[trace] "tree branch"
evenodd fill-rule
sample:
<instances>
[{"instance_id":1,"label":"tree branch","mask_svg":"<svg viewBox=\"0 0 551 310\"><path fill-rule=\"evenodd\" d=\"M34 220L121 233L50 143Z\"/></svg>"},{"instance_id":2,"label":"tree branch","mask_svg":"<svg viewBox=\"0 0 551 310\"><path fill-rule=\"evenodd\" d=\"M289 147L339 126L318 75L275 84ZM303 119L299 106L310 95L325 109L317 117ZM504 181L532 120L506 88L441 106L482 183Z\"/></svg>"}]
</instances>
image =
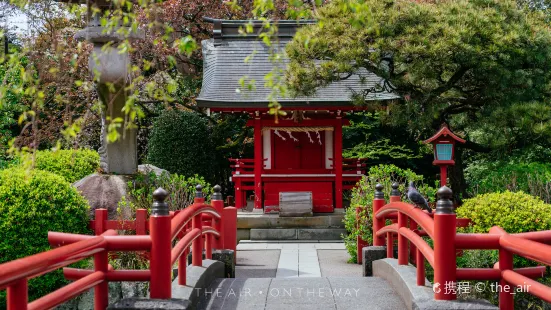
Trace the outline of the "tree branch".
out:
<instances>
[{"instance_id":1,"label":"tree branch","mask_svg":"<svg viewBox=\"0 0 551 310\"><path fill-rule=\"evenodd\" d=\"M470 68L466 67L460 67L459 70L454 73L446 83L436 88L428 94L422 102L423 106L424 105L432 100L436 97L449 90L455 86L455 82L456 84L464 75Z\"/></svg>"}]
</instances>

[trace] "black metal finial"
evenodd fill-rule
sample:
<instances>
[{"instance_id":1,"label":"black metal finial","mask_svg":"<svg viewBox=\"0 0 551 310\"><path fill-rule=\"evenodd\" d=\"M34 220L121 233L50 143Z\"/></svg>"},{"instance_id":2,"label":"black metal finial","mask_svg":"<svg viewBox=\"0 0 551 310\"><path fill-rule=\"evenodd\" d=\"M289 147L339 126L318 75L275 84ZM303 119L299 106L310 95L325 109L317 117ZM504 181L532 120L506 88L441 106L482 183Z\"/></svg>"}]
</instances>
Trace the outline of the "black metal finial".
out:
<instances>
[{"instance_id":1,"label":"black metal finial","mask_svg":"<svg viewBox=\"0 0 551 310\"><path fill-rule=\"evenodd\" d=\"M203 191L202 193L203 188L202 185L198 184L196 187L195 199L196 198L204 198Z\"/></svg>"},{"instance_id":2,"label":"black metal finial","mask_svg":"<svg viewBox=\"0 0 551 310\"><path fill-rule=\"evenodd\" d=\"M384 188L384 186L382 184L378 183L375 187L376 190L374 196L375 199L384 199L384 193L382 192Z\"/></svg>"},{"instance_id":3,"label":"black metal finial","mask_svg":"<svg viewBox=\"0 0 551 310\"><path fill-rule=\"evenodd\" d=\"M401 194L398 188L399 188L399 184L396 182L395 182L391 185L392 189L390 195L391 196L401 196Z\"/></svg>"},{"instance_id":4,"label":"black metal finial","mask_svg":"<svg viewBox=\"0 0 551 310\"><path fill-rule=\"evenodd\" d=\"M151 212L152 216L162 216L169 215L169 209L168 205L165 201L168 196L168 195L167 191L160 187L154 191L153 194L153 203Z\"/></svg>"},{"instance_id":5,"label":"black metal finial","mask_svg":"<svg viewBox=\"0 0 551 310\"><path fill-rule=\"evenodd\" d=\"M212 200L223 200L223 197L221 191L222 189L220 185L215 185L213 189L214 191L213 195L211 197Z\"/></svg>"},{"instance_id":6,"label":"black metal finial","mask_svg":"<svg viewBox=\"0 0 551 310\"><path fill-rule=\"evenodd\" d=\"M452 198L453 194L452 190L446 186L442 186L437 192L437 194L438 200L436 206L436 213L439 214L451 214L455 213L454 211Z\"/></svg>"}]
</instances>

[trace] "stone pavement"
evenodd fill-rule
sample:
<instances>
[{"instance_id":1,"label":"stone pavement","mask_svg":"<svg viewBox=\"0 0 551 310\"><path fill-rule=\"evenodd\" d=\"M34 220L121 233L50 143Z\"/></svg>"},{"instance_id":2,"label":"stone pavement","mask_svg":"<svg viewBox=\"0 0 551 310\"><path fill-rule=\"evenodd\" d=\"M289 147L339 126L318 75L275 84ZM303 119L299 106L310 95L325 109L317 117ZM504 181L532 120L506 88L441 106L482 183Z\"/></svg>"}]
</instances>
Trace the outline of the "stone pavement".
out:
<instances>
[{"instance_id":1,"label":"stone pavement","mask_svg":"<svg viewBox=\"0 0 551 310\"><path fill-rule=\"evenodd\" d=\"M346 255L344 244L335 242L316 242L300 243L278 242L249 242L247 243L240 243L237 247L237 253L236 276L241 277L240 273L250 274L249 269L259 270L265 270L264 277L274 277L271 274L274 266L266 264L273 261L277 254L279 256L275 273L275 278L312 277L322 277L320 265L319 253L329 250L338 251ZM342 263L346 263L346 258L342 257ZM259 271L258 275L263 274ZM242 268L243 264L245 268Z\"/></svg>"},{"instance_id":2,"label":"stone pavement","mask_svg":"<svg viewBox=\"0 0 551 310\"><path fill-rule=\"evenodd\" d=\"M310 309L323 310L328 309L357 310L395 310L406 309L405 305L387 282L382 279L374 277L342 278L337 277L321 278L299 277L297 278L263 278L237 279L218 279L211 285L210 289L196 293L201 295L201 299L198 304L197 309L207 309L211 310L218 309L230 310L237 309L241 310L254 309L274 310L279 309L289 310L294 309Z\"/></svg>"},{"instance_id":3,"label":"stone pavement","mask_svg":"<svg viewBox=\"0 0 551 310\"><path fill-rule=\"evenodd\" d=\"M201 297L197 309L261 309L270 310L283 309L287 310L294 309L341 309L345 310L364 309L393 310L406 309L405 304L385 280L375 277L362 277L361 265L346 263L348 256L343 243L335 242L319 242L311 241L304 243L276 242L241 242L237 247L236 279L217 279L207 290L195 292Z\"/></svg>"}]
</instances>

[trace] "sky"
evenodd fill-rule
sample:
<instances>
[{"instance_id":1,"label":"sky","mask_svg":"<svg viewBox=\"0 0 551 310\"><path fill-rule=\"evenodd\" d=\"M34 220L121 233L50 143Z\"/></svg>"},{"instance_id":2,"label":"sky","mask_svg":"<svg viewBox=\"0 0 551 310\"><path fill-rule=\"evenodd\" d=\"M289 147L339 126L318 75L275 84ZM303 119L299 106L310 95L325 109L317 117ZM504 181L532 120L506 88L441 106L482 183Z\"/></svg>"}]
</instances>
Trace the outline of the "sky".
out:
<instances>
[{"instance_id":1,"label":"sky","mask_svg":"<svg viewBox=\"0 0 551 310\"><path fill-rule=\"evenodd\" d=\"M18 34L23 33L28 30L27 19L26 15L19 13L17 13L7 18L7 22L8 26L12 26L13 27L17 29L15 30Z\"/></svg>"}]
</instances>

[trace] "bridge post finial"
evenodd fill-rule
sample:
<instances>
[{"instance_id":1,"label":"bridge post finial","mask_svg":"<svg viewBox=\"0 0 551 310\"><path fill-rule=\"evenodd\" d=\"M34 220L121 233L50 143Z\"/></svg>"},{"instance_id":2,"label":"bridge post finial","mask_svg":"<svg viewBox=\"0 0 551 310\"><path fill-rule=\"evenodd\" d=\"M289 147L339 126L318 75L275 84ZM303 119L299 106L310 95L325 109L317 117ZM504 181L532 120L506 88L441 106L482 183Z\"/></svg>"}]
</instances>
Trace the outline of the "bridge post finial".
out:
<instances>
[{"instance_id":1,"label":"bridge post finial","mask_svg":"<svg viewBox=\"0 0 551 310\"><path fill-rule=\"evenodd\" d=\"M454 209L453 202L451 199L453 195L453 194L452 190L446 186L442 186L437 192L437 194L438 200L436 206L436 213L439 214L453 214L455 213Z\"/></svg>"},{"instance_id":2,"label":"bridge post finial","mask_svg":"<svg viewBox=\"0 0 551 310\"><path fill-rule=\"evenodd\" d=\"M196 198L204 198L203 189L202 185L198 184L195 188L196 188L195 197Z\"/></svg>"},{"instance_id":3,"label":"bridge post finial","mask_svg":"<svg viewBox=\"0 0 551 310\"><path fill-rule=\"evenodd\" d=\"M168 195L167 191L160 187L153 192L153 203L151 213L152 216L164 216L169 215L169 209L168 205L165 201Z\"/></svg>"},{"instance_id":4,"label":"bridge post finial","mask_svg":"<svg viewBox=\"0 0 551 310\"><path fill-rule=\"evenodd\" d=\"M401 196L401 194L398 188L399 188L399 184L396 182L395 182L391 185L392 189L390 195L391 196Z\"/></svg>"},{"instance_id":5,"label":"bridge post finial","mask_svg":"<svg viewBox=\"0 0 551 310\"><path fill-rule=\"evenodd\" d=\"M213 189L214 191L214 192L211 198L213 200L223 200L223 196L221 192L222 189L220 185L215 185Z\"/></svg>"},{"instance_id":6,"label":"bridge post finial","mask_svg":"<svg viewBox=\"0 0 551 310\"><path fill-rule=\"evenodd\" d=\"M376 190L374 196L375 199L384 199L384 195L383 191L384 187L382 184L378 183L377 183L375 187Z\"/></svg>"}]
</instances>

